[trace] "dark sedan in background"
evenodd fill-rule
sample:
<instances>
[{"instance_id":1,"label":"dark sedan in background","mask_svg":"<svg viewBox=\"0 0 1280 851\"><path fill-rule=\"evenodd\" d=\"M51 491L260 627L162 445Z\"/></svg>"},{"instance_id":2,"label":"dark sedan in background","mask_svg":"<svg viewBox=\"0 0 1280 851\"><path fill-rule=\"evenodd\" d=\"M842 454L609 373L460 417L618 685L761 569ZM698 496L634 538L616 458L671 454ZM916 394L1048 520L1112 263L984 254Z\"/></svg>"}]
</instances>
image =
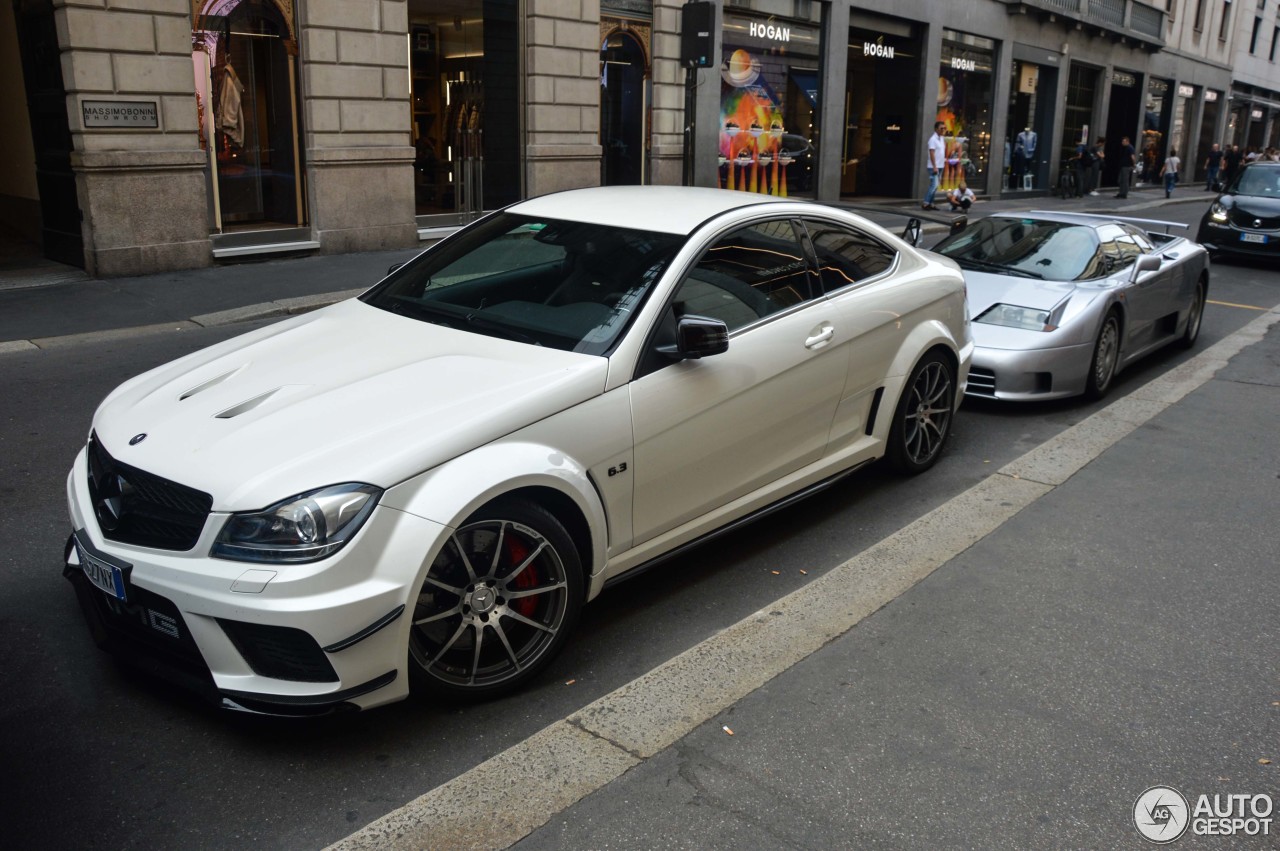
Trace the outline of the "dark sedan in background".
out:
<instances>
[{"instance_id":1,"label":"dark sedan in background","mask_svg":"<svg viewBox=\"0 0 1280 851\"><path fill-rule=\"evenodd\" d=\"M1280 258L1280 162L1254 162L1245 166L1225 188L1221 195L1213 201L1200 223L1197 239L1213 256L1228 255Z\"/></svg>"}]
</instances>

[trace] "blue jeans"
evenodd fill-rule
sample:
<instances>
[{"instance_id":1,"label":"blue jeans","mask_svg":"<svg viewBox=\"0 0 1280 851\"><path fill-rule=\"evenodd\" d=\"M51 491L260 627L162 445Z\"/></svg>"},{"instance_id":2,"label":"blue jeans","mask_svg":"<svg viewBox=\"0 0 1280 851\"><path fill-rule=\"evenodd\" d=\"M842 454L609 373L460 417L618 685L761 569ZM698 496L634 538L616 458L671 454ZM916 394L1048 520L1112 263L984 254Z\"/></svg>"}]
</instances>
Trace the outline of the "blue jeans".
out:
<instances>
[{"instance_id":1,"label":"blue jeans","mask_svg":"<svg viewBox=\"0 0 1280 851\"><path fill-rule=\"evenodd\" d=\"M1212 191L1218 179L1220 169L1217 167L1210 167L1207 169L1206 186L1206 190Z\"/></svg>"},{"instance_id":2,"label":"blue jeans","mask_svg":"<svg viewBox=\"0 0 1280 851\"><path fill-rule=\"evenodd\" d=\"M939 169L929 169L929 184L923 199L923 205L933 205L935 194L939 185L940 177Z\"/></svg>"},{"instance_id":3,"label":"blue jeans","mask_svg":"<svg viewBox=\"0 0 1280 851\"><path fill-rule=\"evenodd\" d=\"M1177 181L1177 172L1172 172L1170 173L1166 173L1164 182L1165 184L1166 197L1169 197L1175 186Z\"/></svg>"}]
</instances>

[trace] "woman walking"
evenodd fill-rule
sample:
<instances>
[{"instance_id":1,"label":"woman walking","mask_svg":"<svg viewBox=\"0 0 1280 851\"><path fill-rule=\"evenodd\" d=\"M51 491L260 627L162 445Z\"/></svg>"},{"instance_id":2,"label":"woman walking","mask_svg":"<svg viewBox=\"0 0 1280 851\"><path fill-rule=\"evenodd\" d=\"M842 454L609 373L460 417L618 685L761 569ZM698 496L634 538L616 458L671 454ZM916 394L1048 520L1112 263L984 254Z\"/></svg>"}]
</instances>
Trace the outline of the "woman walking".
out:
<instances>
[{"instance_id":1,"label":"woman walking","mask_svg":"<svg viewBox=\"0 0 1280 851\"><path fill-rule=\"evenodd\" d=\"M1173 190L1177 182L1177 175L1180 165L1180 160L1177 155L1177 148L1172 148L1169 155L1165 161L1161 173L1164 179L1166 198L1170 198Z\"/></svg>"}]
</instances>

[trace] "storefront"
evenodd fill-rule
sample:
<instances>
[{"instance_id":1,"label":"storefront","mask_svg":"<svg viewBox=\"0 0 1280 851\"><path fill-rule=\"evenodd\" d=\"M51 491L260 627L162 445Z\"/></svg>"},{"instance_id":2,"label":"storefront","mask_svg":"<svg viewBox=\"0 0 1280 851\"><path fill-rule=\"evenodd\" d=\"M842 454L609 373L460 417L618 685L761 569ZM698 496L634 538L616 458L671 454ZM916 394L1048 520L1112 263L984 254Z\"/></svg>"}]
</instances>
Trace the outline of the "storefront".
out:
<instances>
[{"instance_id":1,"label":"storefront","mask_svg":"<svg viewBox=\"0 0 1280 851\"><path fill-rule=\"evenodd\" d=\"M812 196L815 190L819 134L822 4L794 4L788 0L759 0L750 14L732 8L724 11L721 44L719 131L716 185L723 188L780 196ZM808 13L801 17L789 17L795 10Z\"/></svg>"},{"instance_id":2,"label":"storefront","mask_svg":"<svg viewBox=\"0 0 1280 851\"><path fill-rule=\"evenodd\" d=\"M1198 96L1198 87L1181 83L1177 88L1177 93L1171 130L1171 144L1177 151L1185 166L1198 154L1192 147L1192 115Z\"/></svg>"},{"instance_id":3,"label":"storefront","mask_svg":"<svg viewBox=\"0 0 1280 851\"><path fill-rule=\"evenodd\" d=\"M1073 61L1068 76L1067 92L1058 159L1064 163L1074 157L1078 145L1092 141L1090 136L1100 74L1100 69Z\"/></svg>"},{"instance_id":4,"label":"storefront","mask_svg":"<svg viewBox=\"0 0 1280 851\"><path fill-rule=\"evenodd\" d=\"M1128 137L1136 150L1140 150L1136 133L1142 114L1142 90L1139 85L1140 73L1135 71L1117 69L1112 72L1109 96L1108 114L1105 133L1107 140L1101 174L1102 185L1118 185L1123 137Z\"/></svg>"},{"instance_id":5,"label":"storefront","mask_svg":"<svg viewBox=\"0 0 1280 851\"><path fill-rule=\"evenodd\" d=\"M1004 142L1004 171L1007 176L1006 188L1013 191L1044 189L1048 186L1053 146L1041 140L1051 140L1058 78L1058 55L1043 49L1014 43L1009 86L1009 101Z\"/></svg>"},{"instance_id":6,"label":"storefront","mask_svg":"<svg viewBox=\"0 0 1280 851\"><path fill-rule=\"evenodd\" d=\"M408 52L411 82L414 201L419 226L447 225L473 218L484 210L500 207L519 199L520 113L516 4L466 0L441 4L432 0L409 0Z\"/></svg>"},{"instance_id":7,"label":"storefront","mask_svg":"<svg viewBox=\"0 0 1280 851\"><path fill-rule=\"evenodd\" d=\"M840 196L880 196L903 197L913 195L913 172L916 160L915 141L920 135L920 86L923 53L919 26L909 21L852 11L848 39L847 72L844 105L845 120L841 156Z\"/></svg>"},{"instance_id":8,"label":"storefront","mask_svg":"<svg viewBox=\"0 0 1280 851\"><path fill-rule=\"evenodd\" d=\"M652 93L650 47L652 25L650 21L611 14L601 14L600 92L600 143L602 151L601 181L603 185L638 185L648 183L650 175L649 156Z\"/></svg>"},{"instance_id":9,"label":"storefront","mask_svg":"<svg viewBox=\"0 0 1280 851\"><path fill-rule=\"evenodd\" d=\"M306 194L300 139L296 25L292 0L193 0L192 54L201 149L207 154L208 209L211 233L303 226L307 221Z\"/></svg>"},{"instance_id":10,"label":"storefront","mask_svg":"<svg viewBox=\"0 0 1280 851\"><path fill-rule=\"evenodd\" d=\"M1151 76L1147 85L1147 99L1142 122L1141 143L1137 146L1141 179L1148 182L1157 182L1165 159L1168 154L1168 139L1172 122L1173 104L1171 81Z\"/></svg>"},{"instance_id":11,"label":"storefront","mask_svg":"<svg viewBox=\"0 0 1280 851\"><path fill-rule=\"evenodd\" d=\"M1207 178L1204 163L1208 153L1214 143L1219 143L1221 148L1221 140L1219 134L1219 124L1223 94L1216 90L1206 89L1204 93L1199 132L1196 161L1194 165L1194 179L1198 181Z\"/></svg>"},{"instance_id":12,"label":"storefront","mask_svg":"<svg viewBox=\"0 0 1280 851\"><path fill-rule=\"evenodd\" d=\"M986 193L990 158L991 128L991 108L993 92L993 71L995 59L995 42L984 37L943 29L941 65L937 82L937 105L936 120L945 124L946 163L938 188L945 191L965 183L977 193Z\"/></svg>"}]
</instances>

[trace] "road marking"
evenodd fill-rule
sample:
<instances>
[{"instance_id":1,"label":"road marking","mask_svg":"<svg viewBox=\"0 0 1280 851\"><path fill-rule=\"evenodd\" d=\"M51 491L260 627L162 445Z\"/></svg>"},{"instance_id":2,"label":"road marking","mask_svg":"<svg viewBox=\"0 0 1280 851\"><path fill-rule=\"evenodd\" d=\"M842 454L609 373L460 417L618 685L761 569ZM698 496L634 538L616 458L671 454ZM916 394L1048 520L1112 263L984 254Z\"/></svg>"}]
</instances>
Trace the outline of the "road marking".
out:
<instances>
[{"instance_id":1,"label":"road marking","mask_svg":"<svg viewBox=\"0 0 1280 851\"><path fill-rule=\"evenodd\" d=\"M1224 306L1259 311L1264 312L1270 310L1271 308L1233 303L1213 300L1206 300L1206 304L1211 304L1219 306Z\"/></svg>"},{"instance_id":2,"label":"road marking","mask_svg":"<svg viewBox=\"0 0 1280 851\"><path fill-rule=\"evenodd\" d=\"M552 817L674 743L773 678L843 634L1054 489L1123 438L1213 378L1241 350L1261 340L1280 319L1280 304L1229 336L1001 468L996 473L810 583L710 637L658 667L332 845L330 849L506 848L550 821ZM519 792L518 807L506 796Z\"/></svg>"}]
</instances>

